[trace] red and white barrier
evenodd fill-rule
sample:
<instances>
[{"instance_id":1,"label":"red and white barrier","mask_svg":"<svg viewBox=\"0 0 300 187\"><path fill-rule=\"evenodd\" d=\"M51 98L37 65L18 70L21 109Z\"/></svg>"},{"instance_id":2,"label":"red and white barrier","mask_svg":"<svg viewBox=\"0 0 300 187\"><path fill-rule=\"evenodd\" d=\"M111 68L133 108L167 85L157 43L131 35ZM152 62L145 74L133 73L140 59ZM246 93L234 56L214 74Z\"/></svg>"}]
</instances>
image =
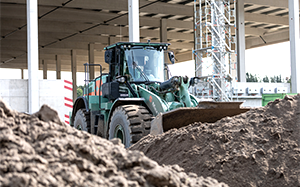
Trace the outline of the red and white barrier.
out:
<instances>
[{"instance_id":1,"label":"red and white barrier","mask_svg":"<svg viewBox=\"0 0 300 187\"><path fill-rule=\"evenodd\" d=\"M69 118L69 114L72 110L73 108L73 94L72 90L73 92L72 82L67 80L64 80L64 104L65 108L64 121L66 124L70 124Z\"/></svg>"}]
</instances>

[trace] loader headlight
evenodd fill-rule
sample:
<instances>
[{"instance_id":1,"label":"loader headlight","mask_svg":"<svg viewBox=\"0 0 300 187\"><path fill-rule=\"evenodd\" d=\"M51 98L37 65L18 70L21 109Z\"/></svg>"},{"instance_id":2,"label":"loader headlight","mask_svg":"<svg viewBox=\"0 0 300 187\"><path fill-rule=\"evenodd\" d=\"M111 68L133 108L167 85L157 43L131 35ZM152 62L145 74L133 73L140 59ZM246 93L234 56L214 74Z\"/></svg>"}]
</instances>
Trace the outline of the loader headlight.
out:
<instances>
[{"instance_id":1,"label":"loader headlight","mask_svg":"<svg viewBox=\"0 0 300 187\"><path fill-rule=\"evenodd\" d=\"M116 77L117 82L121 83L125 83L126 81L126 77L124 76L118 76L120 77Z\"/></svg>"}]
</instances>

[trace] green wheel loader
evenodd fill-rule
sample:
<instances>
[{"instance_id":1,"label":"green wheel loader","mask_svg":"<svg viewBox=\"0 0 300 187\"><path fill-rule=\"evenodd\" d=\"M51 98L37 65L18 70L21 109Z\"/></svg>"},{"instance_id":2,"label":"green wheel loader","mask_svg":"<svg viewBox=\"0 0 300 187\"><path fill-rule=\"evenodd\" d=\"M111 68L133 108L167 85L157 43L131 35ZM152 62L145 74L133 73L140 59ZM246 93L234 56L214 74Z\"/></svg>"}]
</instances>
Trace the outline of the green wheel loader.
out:
<instances>
[{"instance_id":1,"label":"green wheel loader","mask_svg":"<svg viewBox=\"0 0 300 187\"><path fill-rule=\"evenodd\" d=\"M125 147L128 147L150 133L153 134L159 134L173 128L179 128L194 122L214 122L226 116L232 116L247 111L247 109L239 109L239 103L226 103L204 102L199 105L197 99L193 95L189 94L188 89L190 82L188 77L176 76L169 78L169 72L165 60L165 54L168 54L170 61L174 64L174 54L167 51L169 43L150 43L120 42L115 44L105 47L105 61L109 66L109 73L104 74L100 65L100 76L93 80L89 80L84 91L84 96L77 98L74 104L70 121L71 126L108 139L116 138L120 138ZM85 63L86 75L89 65Z\"/></svg>"}]
</instances>

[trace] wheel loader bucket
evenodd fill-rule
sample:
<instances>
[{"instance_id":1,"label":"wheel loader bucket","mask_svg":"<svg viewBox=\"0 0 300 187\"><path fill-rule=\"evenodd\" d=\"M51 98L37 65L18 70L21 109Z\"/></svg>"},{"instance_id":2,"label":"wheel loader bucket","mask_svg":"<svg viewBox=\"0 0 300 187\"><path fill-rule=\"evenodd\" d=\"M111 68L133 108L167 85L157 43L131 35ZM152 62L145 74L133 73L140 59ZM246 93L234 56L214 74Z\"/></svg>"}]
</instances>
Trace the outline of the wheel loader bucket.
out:
<instances>
[{"instance_id":1,"label":"wheel loader bucket","mask_svg":"<svg viewBox=\"0 0 300 187\"><path fill-rule=\"evenodd\" d=\"M251 109L247 108L240 108L241 102L214 102L206 101L204 102L200 102L197 107L187 107L175 109L174 110L159 114L155 118L151 123L151 127L150 134L155 135L161 134L173 128L180 128L188 125L195 122L205 122L212 123L217 121L225 117L229 117L237 115L246 112Z\"/></svg>"}]
</instances>

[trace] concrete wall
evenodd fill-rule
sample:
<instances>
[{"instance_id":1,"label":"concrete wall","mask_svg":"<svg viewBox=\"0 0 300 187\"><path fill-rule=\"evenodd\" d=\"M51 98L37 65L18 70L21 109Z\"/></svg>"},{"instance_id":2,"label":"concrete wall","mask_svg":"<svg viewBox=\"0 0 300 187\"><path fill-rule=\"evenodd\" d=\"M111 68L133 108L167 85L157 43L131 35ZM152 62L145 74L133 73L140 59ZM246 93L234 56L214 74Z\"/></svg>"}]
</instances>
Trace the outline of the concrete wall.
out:
<instances>
[{"instance_id":1,"label":"concrete wall","mask_svg":"<svg viewBox=\"0 0 300 187\"><path fill-rule=\"evenodd\" d=\"M64 121L64 116L69 113L72 109L65 106L65 102L64 98L67 96L64 87L64 80L39 80L39 104L40 108L43 104L47 104L58 112L60 118ZM28 80L16 79L0 79L0 95L7 104L13 109L20 112L28 112Z\"/></svg>"},{"instance_id":2,"label":"concrete wall","mask_svg":"<svg viewBox=\"0 0 300 187\"><path fill-rule=\"evenodd\" d=\"M263 89L266 88L270 91L269 94L273 94L277 93L277 88L285 88L286 93L290 93L290 84L288 83L271 83L253 82L233 82L232 86L233 88L233 92L241 96L247 96L251 95L260 96L264 93ZM258 92L256 94L252 94L248 93L248 88L255 89L253 88L257 89Z\"/></svg>"},{"instance_id":3,"label":"concrete wall","mask_svg":"<svg viewBox=\"0 0 300 187\"><path fill-rule=\"evenodd\" d=\"M27 91L28 86L28 82L27 80L23 80L17 79L16 80L12 79L3 79L5 80L0 80L0 95L3 99L11 108L20 112L28 112L28 105L27 101L28 89Z\"/></svg>"},{"instance_id":4,"label":"concrete wall","mask_svg":"<svg viewBox=\"0 0 300 187\"><path fill-rule=\"evenodd\" d=\"M233 101L241 101L245 102L241 106L248 107L261 107L262 105L262 94L273 94L277 93L278 90L282 90L281 91L285 90L285 93L290 93L290 84L288 83L267 83L247 82L234 82L233 85L233 92L235 93L233 97ZM258 92L253 94L249 93L249 89L256 89Z\"/></svg>"},{"instance_id":5,"label":"concrete wall","mask_svg":"<svg viewBox=\"0 0 300 187\"><path fill-rule=\"evenodd\" d=\"M245 107L261 107L262 105L262 100L261 96L260 98L251 98L247 97L249 98L233 98L233 101L235 101L243 102L244 103L240 106Z\"/></svg>"},{"instance_id":6,"label":"concrete wall","mask_svg":"<svg viewBox=\"0 0 300 187\"><path fill-rule=\"evenodd\" d=\"M285 93L290 93L290 84L288 83L267 83L247 82L233 82L232 85L232 92L228 93L228 97L233 99L233 101L240 101L244 102L241 106L248 107L261 107L262 105L262 94L266 94ZM204 86L200 84L200 86L198 85L189 88L189 92L193 94L200 99L207 99L211 97L212 96L207 96L209 93L208 83L206 83L207 85ZM204 93L208 94L206 95L202 94Z\"/></svg>"}]
</instances>

